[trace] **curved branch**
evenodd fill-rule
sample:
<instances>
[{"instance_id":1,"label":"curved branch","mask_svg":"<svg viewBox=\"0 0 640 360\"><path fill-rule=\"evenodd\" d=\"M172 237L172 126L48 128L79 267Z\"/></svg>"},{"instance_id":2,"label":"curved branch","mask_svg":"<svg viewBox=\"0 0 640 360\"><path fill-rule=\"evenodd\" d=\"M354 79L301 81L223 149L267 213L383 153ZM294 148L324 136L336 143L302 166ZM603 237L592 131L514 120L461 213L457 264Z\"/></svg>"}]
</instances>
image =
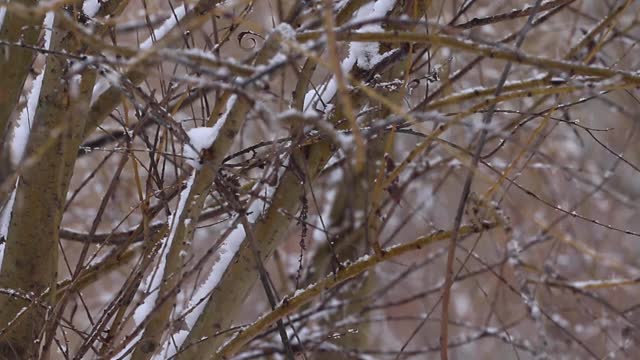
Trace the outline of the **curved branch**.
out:
<instances>
[{"instance_id":1,"label":"curved branch","mask_svg":"<svg viewBox=\"0 0 640 360\"><path fill-rule=\"evenodd\" d=\"M420 237L411 242L384 249L380 255L373 254L364 256L350 265L335 273L329 274L323 279L283 299L280 304L272 311L264 315L252 324L245 328L218 350L214 359L226 359L232 356L251 340L272 325L278 320L293 313L297 309L313 300L326 291L336 287L342 283L359 275L379 264L410 252L419 250L434 243L448 239L453 235L453 231L439 231L432 234ZM457 234L461 237L495 228L499 225L495 223L484 223L482 228L473 225L461 227Z\"/></svg>"}]
</instances>

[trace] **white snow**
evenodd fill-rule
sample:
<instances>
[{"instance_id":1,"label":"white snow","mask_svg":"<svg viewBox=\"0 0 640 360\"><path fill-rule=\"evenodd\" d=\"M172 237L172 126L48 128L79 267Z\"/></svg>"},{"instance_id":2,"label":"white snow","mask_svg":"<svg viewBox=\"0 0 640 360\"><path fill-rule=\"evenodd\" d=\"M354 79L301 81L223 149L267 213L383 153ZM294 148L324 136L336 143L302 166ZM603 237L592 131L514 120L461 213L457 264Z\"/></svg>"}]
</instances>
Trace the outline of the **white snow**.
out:
<instances>
[{"instance_id":1,"label":"white snow","mask_svg":"<svg viewBox=\"0 0 640 360\"><path fill-rule=\"evenodd\" d=\"M6 240L7 238L11 217L12 212L16 194L16 190L14 189L11 194L11 195L6 203L4 208L0 212L0 238L4 238ZM2 262L4 249L4 240L0 245L0 267L2 266ZM19 179L16 183L16 189L18 184Z\"/></svg>"},{"instance_id":2,"label":"white snow","mask_svg":"<svg viewBox=\"0 0 640 360\"><path fill-rule=\"evenodd\" d=\"M98 0L86 0L83 4L83 13L89 17L94 17L98 12L100 10L101 4Z\"/></svg>"},{"instance_id":3,"label":"white snow","mask_svg":"<svg viewBox=\"0 0 640 360\"><path fill-rule=\"evenodd\" d=\"M376 64L383 59L386 54L379 54L379 42L356 42L350 44L350 52L349 57L354 57L358 66L365 70L369 70ZM393 8L396 0L379 0L372 4L368 4L362 7L356 15L354 21L363 21L383 17ZM382 32L383 29L379 22L362 26L357 32Z\"/></svg>"},{"instance_id":4,"label":"white snow","mask_svg":"<svg viewBox=\"0 0 640 360\"><path fill-rule=\"evenodd\" d=\"M0 7L0 28L1 28L3 23L6 12L6 7Z\"/></svg>"},{"instance_id":5,"label":"white snow","mask_svg":"<svg viewBox=\"0 0 640 360\"><path fill-rule=\"evenodd\" d=\"M18 165L22 161L28 141L30 131L33 125L34 118L39 100L43 80L46 68L46 62L45 65L32 84L32 88L28 96L26 107L21 112L17 122L17 126L14 130L14 135L11 144L11 159L14 165ZM48 12L44 20L43 26L45 34L45 40L44 49L50 50L53 23L54 19L54 12Z\"/></svg>"},{"instance_id":6,"label":"white snow","mask_svg":"<svg viewBox=\"0 0 640 360\"><path fill-rule=\"evenodd\" d=\"M334 5L334 9L336 9L338 11L343 9L344 7L348 2L348 0L337 0L339 1L335 1Z\"/></svg>"},{"instance_id":7,"label":"white snow","mask_svg":"<svg viewBox=\"0 0 640 360\"><path fill-rule=\"evenodd\" d=\"M276 28L276 30L280 32L285 40L287 40L294 41L296 37L296 31L292 28L290 24L284 22L279 24Z\"/></svg>"},{"instance_id":8,"label":"white snow","mask_svg":"<svg viewBox=\"0 0 640 360\"><path fill-rule=\"evenodd\" d=\"M206 300L210 293L217 285L239 249L245 237L245 232L243 226L238 224L236 228L231 232L223 243L220 248L220 258L213 266L205 282L196 291L186 308L187 310L194 309L184 317L189 329L192 328L198 318L206 306L207 300ZM184 330L180 330L172 336L172 339L165 343L163 350L159 352L160 357L154 357L154 359L167 358L173 356L180 347L188 335L188 331Z\"/></svg>"},{"instance_id":9,"label":"white snow","mask_svg":"<svg viewBox=\"0 0 640 360\"><path fill-rule=\"evenodd\" d=\"M186 204L188 198L195 179L196 172L194 171L187 182L185 189L181 192L177 209L168 221L171 225L171 230L170 234L166 239L159 260L157 267L157 271L152 271L140 285L140 289L144 290L148 288L150 292L143 302L136 307L133 316L136 325L141 324L148 315L154 308L158 294L158 289L164 274L165 262L175 236L176 231L179 225L177 222L184 211Z\"/></svg>"},{"instance_id":10,"label":"white snow","mask_svg":"<svg viewBox=\"0 0 640 360\"><path fill-rule=\"evenodd\" d=\"M197 169L201 168L200 154L203 149L208 149L213 144L219 132L213 127L200 127L191 129L186 133L189 137L190 144L185 144L183 155L187 160L188 164Z\"/></svg>"},{"instance_id":11,"label":"white snow","mask_svg":"<svg viewBox=\"0 0 640 360\"><path fill-rule=\"evenodd\" d=\"M231 232L220 248L220 258L214 265L211 270L207 279L197 290L189 303L188 309L195 307L186 317L185 320L189 327L193 326L204 308L206 301L200 301L206 298L217 285L239 249L244 239L246 234L243 226L238 225ZM265 203L261 200L255 200L249 208L247 218L250 223L254 223L260 215ZM264 198L270 198L269 193Z\"/></svg>"},{"instance_id":12,"label":"white snow","mask_svg":"<svg viewBox=\"0 0 640 360\"><path fill-rule=\"evenodd\" d=\"M274 67L272 66L277 66L284 63L288 61L288 59L286 55L282 53L277 53L276 55L272 57L272 58L269 62L269 66Z\"/></svg>"},{"instance_id":13,"label":"white snow","mask_svg":"<svg viewBox=\"0 0 640 360\"><path fill-rule=\"evenodd\" d=\"M594 280L576 281L568 283L571 287L581 289L586 289L604 287L610 287L629 284L633 282L631 280L621 279L612 279L610 280Z\"/></svg>"},{"instance_id":14,"label":"white snow","mask_svg":"<svg viewBox=\"0 0 640 360\"><path fill-rule=\"evenodd\" d=\"M150 36L140 45L140 49L147 49L151 47L155 41L164 37L168 33L176 26L178 21L182 20L186 13L186 8L183 3L180 7L175 8L175 15L173 14L156 30L154 32L154 36Z\"/></svg>"},{"instance_id":15,"label":"white snow","mask_svg":"<svg viewBox=\"0 0 640 360\"><path fill-rule=\"evenodd\" d=\"M105 79L100 79L96 84L93 89L92 96L91 105L93 105L101 95L105 92L106 92L110 85L109 86L109 82Z\"/></svg>"},{"instance_id":16,"label":"white snow","mask_svg":"<svg viewBox=\"0 0 640 360\"><path fill-rule=\"evenodd\" d=\"M203 310L211 293L217 286L236 254L239 250L246 236L244 228L236 218L231 222L236 226L229 234L220 247L219 251L220 257L212 267L207 278L198 288L185 308L185 312L190 311L184 317L185 322L190 330L193 327ZM181 346L189 332L185 330L180 330L172 335L170 339L163 344L163 349L153 358L158 360L168 358L174 355ZM262 213L266 204L261 199L256 199L251 205L248 210L247 220L251 223L255 223ZM271 198L277 186L267 186L262 198L266 199ZM278 179L282 178L286 166L281 166L278 172L279 174ZM257 183L254 187L251 192L258 191L263 184Z\"/></svg>"},{"instance_id":17,"label":"white snow","mask_svg":"<svg viewBox=\"0 0 640 360\"><path fill-rule=\"evenodd\" d=\"M131 358L133 348L137 345L141 338L143 334L143 332L139 332L135 337L135 338L130 341L122 350L113 357L113 359L123 360L127 359L127 360Z\"/></svg>"},{"instance_id":18,"label":"white snow","mask_svg":"<svg viewBox=\"0 0 640 360\"><path fill-rule=\"evenodd\" d=\"M318 102L316 109L326 112L329 105L337 90L337 81L334 75L331 80L319 88L317 93L315 89L311 89L305 96L304 105L305 113L313 111L315 114L315 109L311 105L318 100L319 100L317 96L319 93L321 101ZM350 56L341 63L341 68L343 72L348 72L352 68L357 58Z\"/></svg>"},{"instance_id":19,"label":"white snow","mask_svg":"<svg viewBox=\"0 0 640 360\"><path fill-rule=\"evenodd\" d=\"M200 157L201 151L212 146L227 118L229 113L237 100L237 95L232 95L227 101L225 113L217 120L213 127L205 127L193 128L187 131L190 144L184 144L183 157L187 159L187 163L196 169L200 169L202 165Z\"/></svg>"},{"instance_id":20,"label":"white snow","mask_svg":"<svg viewBox=\"0 0 640 360\"><path fill-rule=\"evenodd\" d=\"M154 32L154 36L149 36L145 41L140 44L140 49L147 49L151 47L154 42L162 38L176 26L178 21L182 20L187 12L184 4L175 8L175 17L173 12L170 17L157 29ZM102 94L108 90L112 82L107 79L100 79L94 87L92 95L91 105L93 105ZM88 4L87 6L89 10L91 9ZM90 1L99 1L97 0L87 0Z\"/></svg>"},{"instance_id":21,"label":"white snow","mask_svg":"<svg viewBox=\"0 0 640 360\"><path fill-rule=\"evenodd\" d=\"M390 53L379 54L379 43L375 42L355 42L351 43L348 57L341 62L341 71L349 72L356 63L358 67L365 70L369 70ZM317 95L319 92L321 100L316 107L320 111L327 111L326 106L332 99L336 93L337 87L337 81L335 76L327 83L316 92L313 88L305 94L304 107L305 111L310 111L314 110L311 105L318 100ZM369 3L360 8L351 22L358 22L385 16L387 12L393 8L395 0L378 0L374 3ZM368 24L361 27L357 32L382 32L383 30L380 24Z\"/></svg>"},{"instance_id":22,"label":"white snow","mask_svg":"<svg viewBox=\"0 0 640 360\"><path fill-rule=\"evenodd\" d=\"M224 273L229 266L235 255L239 249L245 237L244 226L238 225L229 235L220 248L220 258L212 268L207 279L197 290L189 304L189 308L195 307L193 311L186 316L185 321L191 329L204 308L206 301L200 301L208 296L213 289L217 286ZM201 303L196 306L197 302Z\"/></svg>"}]
</instances>

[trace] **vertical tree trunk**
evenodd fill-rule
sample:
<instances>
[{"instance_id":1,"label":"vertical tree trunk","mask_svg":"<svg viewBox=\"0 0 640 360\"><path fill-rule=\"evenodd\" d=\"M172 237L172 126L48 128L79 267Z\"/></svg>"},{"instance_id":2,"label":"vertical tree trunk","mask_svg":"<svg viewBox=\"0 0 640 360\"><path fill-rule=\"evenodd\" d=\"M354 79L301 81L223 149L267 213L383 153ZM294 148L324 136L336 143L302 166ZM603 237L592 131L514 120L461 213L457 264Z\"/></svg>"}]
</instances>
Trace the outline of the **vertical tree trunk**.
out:
<instances>
[{"instance_id":1,"label":"vertical tree trunk","mask_svg":"<svg viewBox=\"0 0 640 360\"><path fill-rule=\"evenodd\" d=\"M29 359L37 355L45 319L55 299L58 262L59 228L66 199L67 189L84 129L85 117L71 112L80 109L87 110L93 82L91 74L83 80L68 78L69 64L67 58L59 56L47 56L40 94L24 157L31 164L24 169L19 179L0 275L0 287L13 289L23 295L19 297L0 296L0 327L9 327L0 341L0 356ZM75 50L78 46L71 33L55 29L50 35L50 51ZM70 86L77 86L81 91L79 97L71 97ZM58 23L55 19L50 24Z\"/></svg>"},{"instance_id":2,"label":"vertical tree trunk","mask_svg":"<svg viewBox=\"0 0 640 360\"><path fill-rule=\"evenodd\" d=\"M43 16L22 17L6 9L4 15L0 21L0 39L6 41L7 45L0 45L0 90L0 184L3 184L11 172L13 167L11 163L11 150L9 143L10 116L14 111L35 55L33 50L11 44L16 44L20 41L27 45L35 46L41 31ZM33 6L37 5L37 0L19 0L12 3L28 6ZM5 202L9 195L0 190L0 207Z\"/></svg>"}]
</instances>

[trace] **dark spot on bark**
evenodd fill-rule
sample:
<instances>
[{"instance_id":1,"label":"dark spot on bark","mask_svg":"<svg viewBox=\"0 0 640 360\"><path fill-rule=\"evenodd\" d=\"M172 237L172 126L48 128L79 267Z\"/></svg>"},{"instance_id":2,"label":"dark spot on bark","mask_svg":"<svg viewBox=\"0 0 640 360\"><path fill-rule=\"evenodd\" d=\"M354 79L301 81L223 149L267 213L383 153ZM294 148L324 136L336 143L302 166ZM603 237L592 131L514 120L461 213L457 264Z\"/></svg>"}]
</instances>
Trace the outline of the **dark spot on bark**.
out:
<instances>
[{"instance_id":1,"label":"dark spot on bark","mask_svg":"<svg viewBox=\"0 0 640 360\"><path fill-rule=\"evenodd\" d=\"M141 349L144 353L150 353L154 351L157 346L157 344L151 341L147 340L140 345Z\"/></svg>"}]
</instances>

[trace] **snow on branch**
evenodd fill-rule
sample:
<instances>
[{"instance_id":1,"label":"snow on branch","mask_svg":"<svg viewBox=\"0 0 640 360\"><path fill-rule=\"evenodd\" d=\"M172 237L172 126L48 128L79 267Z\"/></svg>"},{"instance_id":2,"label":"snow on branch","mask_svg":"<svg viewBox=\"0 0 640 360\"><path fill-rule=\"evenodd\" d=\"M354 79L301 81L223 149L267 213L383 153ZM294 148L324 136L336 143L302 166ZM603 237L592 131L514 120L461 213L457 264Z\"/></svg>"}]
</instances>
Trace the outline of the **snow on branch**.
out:
<instances>
[{"instance_id":1,"label":"snow on branch","mask_svg":"<svg viewBox=\"0 0 640 360\"><path fill-rule=\"evenodd\" d=\"M17 126L14 131L14 136L11 145L11 158L14 165L18 165L22 160L26 149L31 128L32 128L39 100L42 84L46 68L46 62L45 65L32 84L32 88L27 100L27 104L21 112L17 122ZM54 12L48 12L44 20L43 26L45 34L44 38L45 42L44 49L50 50L52 32L54 17Z\"/></svg>"},{"instance_id":2,"label":"snow on branch","mask_svg":"<svg viewBox=\"0 0 640 360\"><path fill-rule=\"evenodd\" d=\"M216 140L220 130L224 125L230 111L237 100L237 95L231 95L226 106L226 111L217 121L213 127L203 127L193 128L187 131L187 135L189 136L189 144L185 144L183 155L187 160L187 163L196 169L200 169L203 163L201 156L203 150L210 148Z\"/></svg>"},{"instance_id":3,"label":"snow on branch","mask_svg":"<svg viewBox=\"0 0 640 360\"><path fill-rule=\"evenodd\" d=\"M195 170L187 182L185 189L180 194L178 206L175 213L167 220L171 227L170 233L164 242L162 252L159 258L157 267L157 271L152 271L142 283L139 289L147 289L148 295L136 308L133 315L136 325L140 325L151 312L155 306L161 281L163 277L164 273L166 259L168 255L178 227L177 221L185 210L187 200L191 191L195 178Z\"/></svg>"},{"instance_id":4,"label":"snow on branch","mask_svg":"<svg viewBox=\"0 0 640 360\"><path fill-rule=\"evenodd\" d=\"M341 70L346 73L350 71L354 65L364 70L369 70L389 54L379 54L379 42L355 42L350 44L350 48L348 56L341 63ZM336 94L337 88L337 81L334 75L331 80L317 90L312 88L305 96L304 105L304 109L308 111L313 111L313 103L318 102L317 109L321 111L328 111L328 105ZM367 3L358 10L351 23L360 22L385 16L394 6L396 0L379 0L374 3ZM364 25L364 26L355 32L383 32L382 26L378 23Z\"/></svg>"}]
</instances>

